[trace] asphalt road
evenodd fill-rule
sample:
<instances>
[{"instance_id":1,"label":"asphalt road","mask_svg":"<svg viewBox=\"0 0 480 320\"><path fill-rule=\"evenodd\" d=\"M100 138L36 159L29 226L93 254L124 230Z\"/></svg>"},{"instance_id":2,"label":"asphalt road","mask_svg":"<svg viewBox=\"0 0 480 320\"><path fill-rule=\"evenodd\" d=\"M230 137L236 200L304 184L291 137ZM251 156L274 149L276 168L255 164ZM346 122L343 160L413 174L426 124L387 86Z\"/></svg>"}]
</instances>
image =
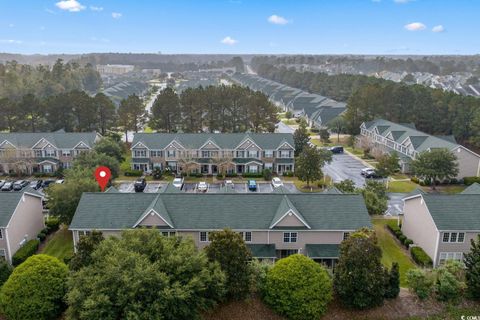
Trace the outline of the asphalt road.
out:
<instances>
[{"instance_id":1,"label":"asphalt road","mask_svg":"<svg viewBox=\"0 0 480 320\"><path fill-rule=\"evenodd\" d=\"M289 133L293 134L295 130L291 127L287 125L280 121L280 122L276 124L277 128L276 127L276 132L281 133Z\"/></svg>"},{"instance_id":2,"label":"asphalt road","mask_svg":"<svg viewBox=\"0 0 480 320\"><path fill-rule=\"evenodd\" d=\"M361 161L350 155L346 153L341 154L334 154L333 158L331 163L324 166L324 173L332 178L334 182L339 182L343 180L349 179L353 181L357 187L363 187L365 183L365 179L360 173L365 166Z\"/></svg>"}]
</instances>

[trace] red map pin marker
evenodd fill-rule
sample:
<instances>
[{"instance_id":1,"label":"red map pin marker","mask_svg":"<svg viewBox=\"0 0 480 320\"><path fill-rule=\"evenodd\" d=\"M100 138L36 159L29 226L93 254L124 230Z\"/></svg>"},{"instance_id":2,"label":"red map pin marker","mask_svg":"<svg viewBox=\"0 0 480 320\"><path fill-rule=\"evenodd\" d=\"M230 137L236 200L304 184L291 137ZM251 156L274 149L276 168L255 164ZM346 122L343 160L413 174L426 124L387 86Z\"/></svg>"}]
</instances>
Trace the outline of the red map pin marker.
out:
<instances>
[{"instance_id":1,"label":"red map pin marker","mask_svg":"<svg viewBox=\"0 0 480 320\"><path fill-rule=\"evenodd\" d=\"M95 169L95 178L97 181L97 182L101 188L102 192L103 192L108 183L111 176L111 172L109 168L104 166L102 166Z\"/></svg>"}]
</instances>

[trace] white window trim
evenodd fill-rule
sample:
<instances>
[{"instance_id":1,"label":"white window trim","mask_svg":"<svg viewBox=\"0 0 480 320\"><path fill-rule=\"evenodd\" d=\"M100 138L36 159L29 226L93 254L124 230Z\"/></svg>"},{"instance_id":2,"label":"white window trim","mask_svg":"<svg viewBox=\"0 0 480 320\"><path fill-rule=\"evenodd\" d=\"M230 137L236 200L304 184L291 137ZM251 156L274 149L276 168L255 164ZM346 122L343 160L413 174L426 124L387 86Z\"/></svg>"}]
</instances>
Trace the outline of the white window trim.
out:
<instances>
[{"instance_id":1,"label":"white window trim","mask_svg":"<svg viewBox=\"0 0 480 320\"><path fill-rule=\"evenodd\" d=\"M283 232L283 243L297 243L298 241L298 232ZM292 234L293 234L297 235L295 237L295 241L292 241ZM285 235L288 234L288 237L289 241L285 241Z\"/></svg>"},{"instance_id":2,"label":"white window trim","mask_svg":"<svg viewBox=\"0 0 480 320\"><path fill-rule=\"evenodd\" d=\"M210 242L209 239L209 232L207 231L202 231L200 232L199 233L199 242L204 243L206 243ZM205 233L206 235L206 240L204 241L202 241L201 236L202 233Z\"/></svg>"},{"instance_id":3,"label":"white window trim","mask_svg":"<svg viewBox=\"0 0 480 320\"><path fill-rule=\"evenodd\" d=\"M443 232L442 235L442 243L464 243L465 241L466 233L464 232ZM458 241L459 237L459 234L463 234L463 238L462 241ZM455 241L451 241L452 239L452 234L456 234L456 239ZM445 240L445 235L448 234L448 239L447 241L443 241Z\"/></svg>"}]
</instances>

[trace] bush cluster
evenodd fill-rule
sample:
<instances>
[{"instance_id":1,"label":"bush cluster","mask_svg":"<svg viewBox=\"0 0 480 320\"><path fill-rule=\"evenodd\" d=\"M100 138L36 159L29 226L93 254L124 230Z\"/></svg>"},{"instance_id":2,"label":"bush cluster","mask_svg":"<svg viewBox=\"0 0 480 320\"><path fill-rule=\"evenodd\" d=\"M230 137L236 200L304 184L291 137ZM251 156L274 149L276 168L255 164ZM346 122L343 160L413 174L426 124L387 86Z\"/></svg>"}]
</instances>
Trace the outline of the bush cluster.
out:
<instances>
[{"instance_id":1,"label":"bush cluster","mask_svg":"<svg viewBox=\"0 0 480 320\"><path fill-rule=\"evenodd\" d=\"M263 174L261 173L244 173L241 175L245 178L259 178L263 177Z\"/></svg>"},{"instance_id":2,"label":"bush cluster","mask_svg":"<svg viewBox=\"0 0 480 320\"><path fill-rule=\"evenodd\" d=\"M479 183L480 185L480 177L464 177L463 180L465 185L469 186L470 185L474 183Z\"/></svg>"},{"instance_id":3,"label":"bush cluster","mask_svg":"<svg viewBox=\"0 0 480 320\"><path fill-rule=\"evenodd\" d=\"M285 171L284 173L283 171L283 176L288 177L294 177L294 172L290 171Z\"/></svg>"},{"instance_id":4,"label":"bush cluster","mask_svg":"<svg viewBox=\"0 0 480 320\"><path fill-rule=\"evenodd\" d=\"M49 217L45 222L46 227L39 232L37 236L37 237L40 242L44 241L47 236L52 233L57 231L59 229L60 223L59 219L54 217Z\"/></svg>"},{"instance_id":5,"label":"bush cluster","mask_svg":"<svg viewBox=\"0 0 480 320\"><path fill-rule=\"evenodd\" d=\"M124 173L125 176L139 177L143 175L143 171L141 170L136 170L128 169L130 170L126 170Z\"/></svg>"},{"instance_id":6,"label":"bush cluster","mask_svg":"<svg viewBox=\"0 0 480 320\"><path fill-rule=\"evenodd\" d=\"M391 232L406 248L407 249L414 243L413 240L410 239L405 236L401 230L400 226L396 225L398 224L389 223L388 222L387 227Z\"/></svg>"},{"instance_id":7,"label":"bush cluster","mask_svg":"<svg viewBox=\"0 0 480 320\"><path fill-rule=\"evenodd\" d=\"M412 247L410 251L411 253L412 259L418 264L424 267L432 267L433 263L432 260L425 252L421 247Z\"/></svg>"},{"instance_id":8,"label":"bush cluster","mask_svg":"<svg viewBox=\"0 0 480 320\"><path fill-rule=\"evenodd\" d=\"M24 262L28 258L36 253L37 250L40 243L40 241L35 239L34 240L32 239L27 242L14 254L12 258L12 262L13 266L17 266Z\"/></svg>"}]
</instances>

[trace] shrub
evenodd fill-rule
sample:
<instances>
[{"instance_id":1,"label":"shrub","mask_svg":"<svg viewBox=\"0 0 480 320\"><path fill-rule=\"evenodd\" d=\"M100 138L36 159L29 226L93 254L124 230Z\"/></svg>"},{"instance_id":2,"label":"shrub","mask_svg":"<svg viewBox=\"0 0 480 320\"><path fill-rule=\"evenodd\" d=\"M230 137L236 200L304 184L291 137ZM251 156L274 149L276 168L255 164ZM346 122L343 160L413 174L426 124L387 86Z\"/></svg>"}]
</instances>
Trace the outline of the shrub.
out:
<instances>
[{"instance_id":1,"label":"shrub","mask_svg":"<svg viewBox=\"0 0 480 320\"><path fill-rule=\"evenodd\" d=\"M400 290L400 280L399 267L398 263L393 263L390 272L386 272L386 279L385 298L390 299L396 298L399 294Z\"/></svg>"},{"instance_id":2,"label":"shrub","mask_svg":"<svg viewBox=\"0 0 480 320\"><path fill-rule=\"evenodd\" d=\"M46 235L43 231L41 232L37 235L37 239L41 242L43 242L45 240L46 236Z\"/></svg>"},{"instance_id":3,"label":"shrub","mask_svg":"<svg viewBox=\"0 0 480 320\"><path fill-rule=\"evenodd\" d=\"M436 294L438 300L444 301L448 301L457 300L461 295L464 288L464 283L456 279L456 277L451 273L445 270L439 269L437 273L437 279L435 287Z\"/></svg>"},{"instance_id":4,"label":"shrub","mask_svg":"<svg viewBox=\"0 0 480 320\"><path fill-rule=\"evenodd\" d=\"M225 177L236 177L239 175L236 173L227 173L226 172Z\"/></svg>"},{"instance_id":5,"label":"shrub","mask_svg":"<svg viewBox=\"0 0 480 320\"><path fill-rule=\"evenodd\" d=\"M399 229L395 231L395 235L398 239L400 236L403 236L403 232Z\"/></svg>"},{"instance_id":6,"label":"shrub","mask_svg":"<svg viewBox=\"0 0 480 320\"><path fill-rule=\"evenodd\" d=\"M480 177L475 177L475 176L473 177L465 177L463 178L464 184L468 186L474 183L480 183Z\"/></svg>"},{"instance_id":7,"label":"shrub","mask_svg":"<svg viewBox=\"0 0 480 320\"><path fill-rule=\"evenodd\" d=\"M294 176L294 172L290 171L285 171L284 173L283 171L283 176L289 177L293 177Z\"/></svg>"},{"instance_id":8,"label":"shrub","mask_svg":"<svg viewBox=\"0 0 480 320\"><path fill-rule=\"evenodd\" d=\"M408 249L410 246L411 245L414 243L413 240L407 238L404 242L405 247Z\"/></svg>"},{"instance_id":9,"label":"shrub","mask_svg":"<svg viewBox=\"0 0 480 320\"><path fill-rule=\"evenodd\" d=\"M66 290L66 282L68 274L68 270L67 266L56 258L43 254L30 257L22 264L16 268L0 290L0 307L4 315L11 320L44 320L57 319L65 307L63 300Z\"/></svg>"},{"instance_id":10,"label":"shrub","mask_svg":"<svg viewBox=\"0 0 480 320\"><path fill-rule=\"evenodd\" d=\"M153 179L158 180L160 180L162 177L163 173L161 169L157 167L152 170L152 175Z\"/></svg>"},{"instance_id":11,"label":"shrub","mask_svg":"<svg viewBox=\"0 0 480 320\"><path fill-rule=\"evenodd\" d=\"M224 178L223 173L218 173L216 177L218 179L223 179Z\"/></svg>"},{"instance_id":12,"label":"shrub","mask_svg":"<svg viewBox=\"0 0 480 320\"><path fill-rule=\"evenodd\" d=\"M426 267L432 267L433 263L431 259L425 252L421 247L412 247L410 250L412 258L415 262L421 266Z\"/></svg>"},{"instance_id":13,"label":"shrub","mask_svg":"<svg viewBox=\"0 0 480 320\"><path fill-rule=\"evenodd\" d=\"M427 272L423 270L417 269L411 269L406 272L406 277L408 288L418 296L421 300L425 299L430 296L432 291L434 282L431 274L427 274Z\"/></svg>"},{"instance_id":14,"label":"shrub","mask_svg":"<svg viewBox=\"0 0 480 320\"><path fill-rule=\"evenodd\" d=\"M263 297L265 293L266 278L269 271L273 267L273 263L261 261L257 259L253 259L250 263L252 272L252 287L253 291L259 293Z\"/></svg>"},{"instance_id":15,"label":"shrub","mask_svg":"<svg viewBox=\"0 0 480 320\"><path fill-rule=\"evenodd\" d=\"M242 176L246 178L261 178L263 176L262 173L243 173Z\"/></svg>"},{"instance_id":16,"label":"shrub","mask_svg":"<svg viewBox=\"0 0 480 320\"><path fill-rule=\"evenodd\" d=\"M12 272L12 268L7 262L5 259L1 259L3 260L0 260L0 287L5 283L11 274Z\"/></svg>"},{"instance_id":17,"label":"shrub","mask_svg":"<svg viewBox=\"0 0 480 320\"><path fill-rule=\"evenodd\" d=\"M404 243L406 239L407 239L405 235L403 235L403 234L399 236L398 239L402 244Z\"/></svg>"},{"instance_id":18,"label":"shrub","mask_svg":"<svg viewBox=\"0 0 480 320\"><path fill-rule=\"evenodd\" d=\"M269 169L264 169L262 173L263 175L264 180L269 181L272 179L273 175L272 176L272 171Z\"/></svg>"},{"instance_id":19,"label":"shrub","mask_svg":"<svg viewBox=\"0 0 480 320\"><path fill-rule=\"evenodd\" d=\"M420 180L416 177L412 177L410 180L415 183L418 184L420 183Z\"/></svg>"},{"instance_id":20,"label":"shrub","mask_svg":"<svg viewBox=\"0 0 480 320\"><path fill-rule=\"evenodd\" d=\"M141 170L135 170L129 169L131 170L126 170L124 173L125 176L139 177L143 175L143 171Z\"/></svg>"},{"instance_id":21,"label":"shrub","mask_svg":"<svg viewBox=\"0 0 480 320\"><path fill-rule=\"evenodd\" d=\"M396 223L394 224L389 223L388 222L387 227L392 233L396 235L396 232L400 231L401 234L401 232L400 228Z\"/></svg>"},{"instance_id":22,"label":"shrub","mask_svg":"<svg viewBox=\"0 0 480 320\"><path fill-rule=\"evenodd\" d=\"M35 254L38 248L40 241L35 239L35 240L32 239L27 242L13 255L12 260L12 265L17 266L24 262L28 258L34 254Z\"/></svg>"},{"instance_id":23,"label":"shrub","mask_svg":"<svg viewBox=\"0 0 480 320\"><path fill-rule=\"evenodd\" d=\"M299 254L295 254L286 258L279 260L267 274L265 290L265 302L269 305L277 312L291 319L311 319L318 318L324 314L328 304L332 298L332 282L325 268L307 257Z\"/></svg>"},{"instance_id":24,"label":"shrub","mask_svg":"<svg viewBox=\"0 0 480 320\"><path fill-rule=\"evenodd\" d=\"M48 234L56 231L59 229L60 223L59 219L54 217L50 217L46 220L45 224L48 229Z\"/></svg>"},{"instance_id":25,"label":"shrub","mask_svg":"<svg viewBox=\"0 0 480 320\"><path fill-rule=\"evenodd\" d=\"M476 240L472 239L470 252L467 253L464 260L466 269L466 280L468 291L469 297L475 300L480 300L480 234Z\"/></svg>"}]
</instances>

